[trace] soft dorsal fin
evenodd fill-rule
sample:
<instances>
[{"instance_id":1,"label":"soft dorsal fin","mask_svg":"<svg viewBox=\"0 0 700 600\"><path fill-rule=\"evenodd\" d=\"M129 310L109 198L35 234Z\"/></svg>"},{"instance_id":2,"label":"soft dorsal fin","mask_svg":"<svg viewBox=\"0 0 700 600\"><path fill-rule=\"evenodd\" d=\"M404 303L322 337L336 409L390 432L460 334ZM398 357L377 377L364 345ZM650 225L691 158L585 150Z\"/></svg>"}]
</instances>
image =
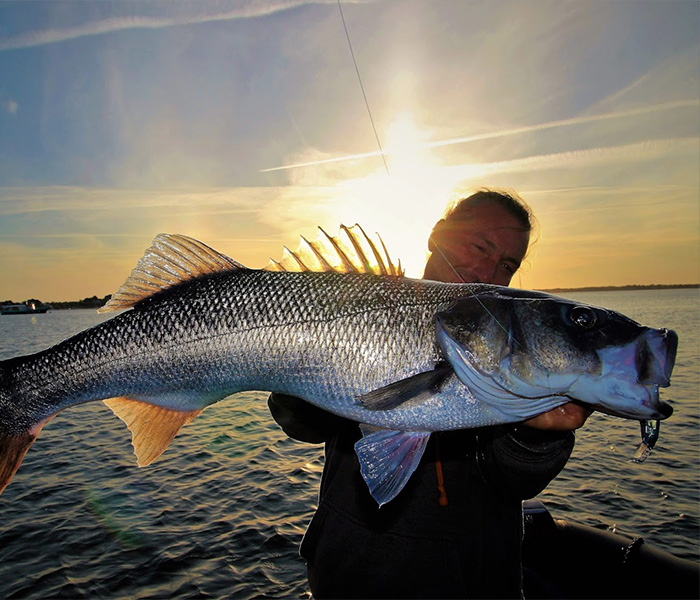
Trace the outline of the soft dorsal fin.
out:
<instances>
[{"instance_id":1,"label":"soft dorsal fin","mask_svg":"<svg viewBox=\"0 0 700 600\"><path fill-rule=\"evenodd\" d=\"M126 281L105 305L97 311L101 313L132 307L141 300L151 296L161 290L183 281L207 274L245 267L236 261L218 252L201 242L183 235L175 234L159 234L141 258Z\"/></svg>"},{"instance_id":2,"label":"soft dorsal fin","mask_svg":"<svg viewBox=\"0 0 700 600\"><path fill-rule=\"evenodd\" d=\"M337 236L332 237L319 226L319 233L315 242L310 242L302 236L297 251L293 252L285 247L282 259L278 261L271 260L265 270L276 271L327 271L365 273L385 275L403 276L404 273L400 263L394 264L380 236L376 233L377 243L369 238L358 223L351 227L341 225Z\"/></svg>"},{"instance_id":3,"label":"soft dorsal fin","mask_svg":"<svg viewBox=\"0 0 700 600\"><path fill-rule=\"evenodd\" d=\"M189 423L202 412L201 410L187 411L176 411L128 398L120 397L104 400L105 404L127 425L132 434L132 442L139 466L143 467L151 463L163 453L182 426Z\"/></svg>"}]
</instances>

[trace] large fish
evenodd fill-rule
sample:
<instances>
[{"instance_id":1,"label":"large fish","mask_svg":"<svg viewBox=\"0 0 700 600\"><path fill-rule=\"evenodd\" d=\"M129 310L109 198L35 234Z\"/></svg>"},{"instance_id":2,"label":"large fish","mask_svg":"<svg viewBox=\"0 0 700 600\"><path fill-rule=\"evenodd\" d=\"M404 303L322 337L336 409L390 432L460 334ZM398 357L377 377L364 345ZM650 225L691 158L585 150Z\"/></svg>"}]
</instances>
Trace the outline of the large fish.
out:
<instances>
[{"instance_id":1,"label":"large fish","mask_svg":"<svg viewBox=\"0 0 700 600\"><path fill-rule=\"evenodd\" d=\"M262 390L290 394L362 424L364 435L356 447L364 478L379 505L389 501L401 490L417 465L431 431L470 428L521 421L572 400L621 417L647 421L670 417L671 407L659 399L659 387L668 386L678 341L675 332L644 327L620 314L541 293L480 284L450 284L403 278L391 266L380 275L338 272L312 244L307 254L327 272L284 272L284 265L272 265L276 270L251 270L186 236L159 235L106 309L129 309L42 352L0 362L0 492L7 485L41 428L64 408L101 399L129 426L140 466L157 459L181 427L208 406L242 390ZM289 260L306 269L297 254Z\"/></svg>"}]
</instances>

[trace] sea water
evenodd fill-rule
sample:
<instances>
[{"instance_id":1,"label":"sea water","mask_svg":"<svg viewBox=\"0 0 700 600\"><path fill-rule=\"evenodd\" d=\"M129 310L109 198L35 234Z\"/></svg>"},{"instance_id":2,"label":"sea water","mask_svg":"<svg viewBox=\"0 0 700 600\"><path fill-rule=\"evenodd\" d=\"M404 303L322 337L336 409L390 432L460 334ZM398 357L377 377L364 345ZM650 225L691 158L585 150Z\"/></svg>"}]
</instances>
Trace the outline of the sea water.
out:
<instances>
[{"instance_id":1,"label":"sea water","mask_svg":"<svg viewBox=\"0 0 700 600\"><path fill-rule=\"evenodd\" d=\"M322 447L288 440L269 415L265 393L243 393L211 407L180 433L157 463L142 469L136 467L127 428L100 402L67 409L47 425L0 499L0 598L199 598L309 598L304 562L298 557L298 546L316 505L323 458ZM570 293L570 298L618 310L646 325L675 329L681 338L671 387L660 393L675 409L674 415L662 424L660 440L645 464L629 462L639 441L638 423L595 413L577 434L577 445L565 469L539 497L555 516L637 537L684 558L699 560L700 504L699 458L700 454L700 291L696 289ZM107 317L85 309L36 315L0 316L0 360L41 350Z\"/></svg>"}]
</instances>

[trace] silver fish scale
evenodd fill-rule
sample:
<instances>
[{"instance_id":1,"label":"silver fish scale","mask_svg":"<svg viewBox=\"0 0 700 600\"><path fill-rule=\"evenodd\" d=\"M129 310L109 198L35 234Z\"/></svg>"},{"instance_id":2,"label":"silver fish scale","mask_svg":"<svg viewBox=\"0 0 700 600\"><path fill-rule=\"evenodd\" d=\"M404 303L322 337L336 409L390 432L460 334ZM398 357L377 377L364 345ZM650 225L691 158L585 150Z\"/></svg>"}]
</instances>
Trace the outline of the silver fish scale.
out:
<instances>
[{"instance_id":1,"label":"silver fish scale","mask_svg":"<svg viewBox=\"0 0 700 600\"><path fill-rule=\"evenodd\" d=\"M346 401L361 391L366 391L433 366L439 355L434 339L433 316L438 306L464 293L465 289L390 278L329 273L274 273L263 271L238 271L220 279L216 277L199 280L197 284L211 289L196 291L195 298L217 295L217 288L223 285L226 290L215 317L219 323L209 323L205 329L219 331L220 355L230 357L228 364L245 390L253 388L294 393L328 404L335 398ZM228 379L226 373L221 373L221 381Z\"/></svg>"},{"instance_id":2,"label":"silver fish scale","mask_svg":"<svg viewBox=\"0 0 700 600\"><path fill-rule=\"evenodd\" d=\"M81 333L44 352L11 362L12 393L20 395L34 409L24 415L33 419L80 402L122 396L140 398L166 407L190 410L203 407L235 392L253 389L292 393L347 417L355 413L357 395L432 368L441 357L434 335L434 313L456 298L470 293L465 285L443 284L384 276L329 273L299 273L235 270L191 280L164 290L114 318ZM0 413L14 403L0 396Z\"/></svg>"}]
</instances>

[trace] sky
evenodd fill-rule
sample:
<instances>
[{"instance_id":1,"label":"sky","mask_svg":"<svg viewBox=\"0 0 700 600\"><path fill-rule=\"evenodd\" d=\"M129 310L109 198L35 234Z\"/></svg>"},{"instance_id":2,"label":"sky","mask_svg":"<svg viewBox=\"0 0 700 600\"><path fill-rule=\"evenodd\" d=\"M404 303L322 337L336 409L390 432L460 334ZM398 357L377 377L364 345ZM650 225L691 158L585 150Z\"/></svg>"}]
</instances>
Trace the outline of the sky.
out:
<instances>
[{"instance_id":1,"label":"sky","mask_svg":"<svg viewBox=\"0 0 700 600\"><path fill-rule=\"evenodd\" d=\"M299 0L130 2L56 0L0 3L0 299L62 301L115 292L158 232L191 235L248 266L259 268L296 246L301 235L314 239L318 225L335 234L340 224L360 223L368 233L379 232L393 258L400 258L409 276L420 276L427 253L427 234L449 203L484 187L516 191L534 210L539 223L537 240L511 285L536 289L610 285L699 283L700 279L700 3L695 0L514 0L340 0L309 2Z\"/></svg>"}]
</instances>

